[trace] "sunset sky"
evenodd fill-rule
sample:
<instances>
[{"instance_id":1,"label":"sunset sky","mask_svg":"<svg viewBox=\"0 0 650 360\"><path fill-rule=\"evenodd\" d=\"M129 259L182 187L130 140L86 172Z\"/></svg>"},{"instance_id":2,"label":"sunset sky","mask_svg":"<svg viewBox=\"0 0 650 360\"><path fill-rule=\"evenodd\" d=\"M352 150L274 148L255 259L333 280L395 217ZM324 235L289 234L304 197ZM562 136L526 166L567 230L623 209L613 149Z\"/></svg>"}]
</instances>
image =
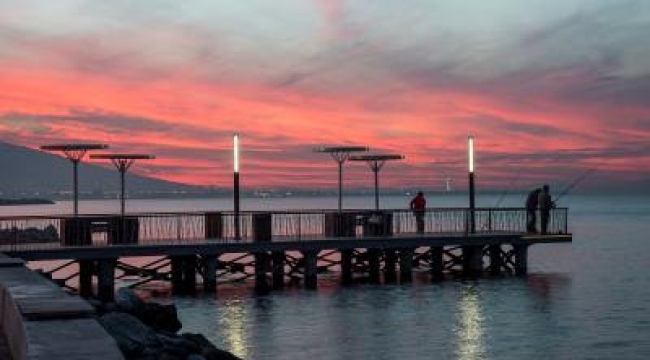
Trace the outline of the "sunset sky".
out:
<instances>
[{"instance_id":1,"label":"sunset sky","mask_svg":"<svg viewBox=\"0 0 650 360\"><path fill-rule=\"evenodd\" d=\"M196 0L192 1L0 0L0 140L34 148L43 143L85 141L109 143L116 152L142 152L157 155L157 160L136 165L133 170L146 175L187 183L225 187L230 185L232 132L242 133L242 178L246 187L330 188L336 186L335 162L310 150L321 145L367 145L376 153L401 153L407 159L387 165L382 174L383 186L443 188L446 177L464 187L466 168L466 140L469 133L477 136L477 178L483 188L526 187L543 180L561 188L591 167L599 170L584 186L598 188L636 186L650 177L650 2L643 0L525 0L442 1L408 0ZM360 163L347 165L349 186L371 187L370 171Z\"/></svg>"}]
</instances>

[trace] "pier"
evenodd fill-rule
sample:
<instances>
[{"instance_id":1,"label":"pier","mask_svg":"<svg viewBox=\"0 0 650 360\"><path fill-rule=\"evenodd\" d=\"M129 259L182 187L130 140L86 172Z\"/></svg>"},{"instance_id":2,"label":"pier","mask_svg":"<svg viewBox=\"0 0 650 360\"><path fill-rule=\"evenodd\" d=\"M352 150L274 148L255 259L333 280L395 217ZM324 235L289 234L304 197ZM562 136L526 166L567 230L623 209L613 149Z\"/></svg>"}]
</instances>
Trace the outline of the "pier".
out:
<instances>
[{"instance_id":1,"label":"pier","mask_svg":"<svg viewBox=\"0 0 650 360\"><path fill-rule=\"evenodd\" d=\"M176 294L191 294L202 288L205 292L216 293L220 284L254 279L256 291L265 292L297 285L316 290L319 274L338 273L342 284L348 285L360 280L372 283L411 282L414 270L429 273L432 281L439 281L454 275L469 277L526 274L528 266L528 248L533 244L565 243L573 241L568 229L568 208L552 209L546 234L527 234L526 229L526 210L517 208L434 208L426 210L424 217L425 227L419 232L413 212L406 210L323 210L268 212L240 212L150 213L119 215L92 215L49 217L0 217L0 252L26 261L67 260L46 274L64 286L74 288L82 297L94 296L104 300L112 300L116 281L128 277L138 279L131 287L154 281L168 281ZM146 264L135 266L123 260L134 257L156 257Z\"/></svg>"}]
</instances>

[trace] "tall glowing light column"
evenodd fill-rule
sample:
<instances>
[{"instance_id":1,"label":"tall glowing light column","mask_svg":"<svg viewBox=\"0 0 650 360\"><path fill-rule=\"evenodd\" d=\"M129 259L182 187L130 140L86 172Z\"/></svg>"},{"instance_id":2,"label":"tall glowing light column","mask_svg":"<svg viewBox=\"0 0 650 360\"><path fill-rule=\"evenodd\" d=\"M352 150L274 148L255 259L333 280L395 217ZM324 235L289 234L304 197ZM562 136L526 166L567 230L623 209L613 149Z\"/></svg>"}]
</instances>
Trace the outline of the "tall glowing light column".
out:
<instances>
[{"instance_id":1,"label":"tall glowing light column","mask_svg":"<svg viewBox=\"0 0 650 360\"><path fill-rule=\"evenodd\" d=\"M240 167L239 160L240 162L239 141L239 134L235 133L233 137L233 155L234 177L234 216L235 238L237 240L241 239L240 226L240 181L239 177Z\"/></svg>"},{"instance_id":2,"label":"tall glowing light column","mask_svg":"<svg viewBox=\"0 0 650 360\"><path fill-rule=\"evenodd\" d=\"M469 183L469 206L470 210L469 227L469 231L474 234L476 230L475 223L475 180L474 173L475 169L474 146L474 137L469 135L468 140L468 149Z\"/></svg>"}]
</instances>

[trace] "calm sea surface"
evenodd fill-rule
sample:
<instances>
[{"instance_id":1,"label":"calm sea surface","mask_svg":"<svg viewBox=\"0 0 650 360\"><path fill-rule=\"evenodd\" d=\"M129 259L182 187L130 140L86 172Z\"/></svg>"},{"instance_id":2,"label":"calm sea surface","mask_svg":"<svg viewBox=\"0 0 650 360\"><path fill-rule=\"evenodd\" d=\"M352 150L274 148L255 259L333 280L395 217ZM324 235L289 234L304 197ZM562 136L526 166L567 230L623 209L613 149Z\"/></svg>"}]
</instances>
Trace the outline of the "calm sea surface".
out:
<instances>
[{"instance_id":1,"label":"calm sea surface","mask_svg":"<svg viewBox=\"0 0 650 360\"><path fill-rule=\"evenodd\" d=\"M357 285L350 288L339 288L335 275L320 279L319 290L314 292L293 288L264 297L254 297L249 283L220 289L219 299L208 296L175 299L186 331L204 333L219 346L247 359L522 359L650 359L650 197L613 196L609 197L570 196L563 199L563 206L569 206L570 229L574 234L574 244L536 245L530 249L529 274L526 278L504 278L473 281L450 281L431 285L425 275L420 276L410 285ZM128 203L130 211L228 210L231 206L229 199L206 199L202 200L135 200ZM331 208L336 206L336 198L293 198L289 199L247 199L243 201L243 210L272 209ZM53 206L0 207L0 214L34 214L69 212L70 204L63 202ZM117 201L82 201L79 208L88 213L111 212L118 210ZM460 195L429 198L431 206L464 206L467 200ZM355 208L372 206L372 198L351 196L344 205ZM406 207L407 197L383 197L382 207ZM496 197L485 196L478 199L478 206L495 206ZM524 197L512 195L502 205L520 206Z\"/></svg>"}]
</instances>

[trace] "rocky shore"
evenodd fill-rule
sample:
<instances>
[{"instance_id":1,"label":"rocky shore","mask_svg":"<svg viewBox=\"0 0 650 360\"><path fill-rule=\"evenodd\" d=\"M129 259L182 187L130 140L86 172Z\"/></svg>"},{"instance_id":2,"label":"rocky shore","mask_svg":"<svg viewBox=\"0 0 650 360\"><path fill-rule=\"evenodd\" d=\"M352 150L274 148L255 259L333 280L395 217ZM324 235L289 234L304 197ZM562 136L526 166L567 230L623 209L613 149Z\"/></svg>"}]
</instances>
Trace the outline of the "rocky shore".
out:
<instances>
[{"instance_id":1,"label":"rocky shore","mask_svg":"<svg viewBox=\"0 0 650 360\"><path fill-rule=\"evenodd\" d=\"M95 304L99 315L98 321L116 341L121 351L128 360L242 360L227 351L220 350L201 334L185 333L179 333L182 325L178 318L175 306L142 301L132 290L123 288L118 291L115 304Z\"/></svg>"}]
</instances>

